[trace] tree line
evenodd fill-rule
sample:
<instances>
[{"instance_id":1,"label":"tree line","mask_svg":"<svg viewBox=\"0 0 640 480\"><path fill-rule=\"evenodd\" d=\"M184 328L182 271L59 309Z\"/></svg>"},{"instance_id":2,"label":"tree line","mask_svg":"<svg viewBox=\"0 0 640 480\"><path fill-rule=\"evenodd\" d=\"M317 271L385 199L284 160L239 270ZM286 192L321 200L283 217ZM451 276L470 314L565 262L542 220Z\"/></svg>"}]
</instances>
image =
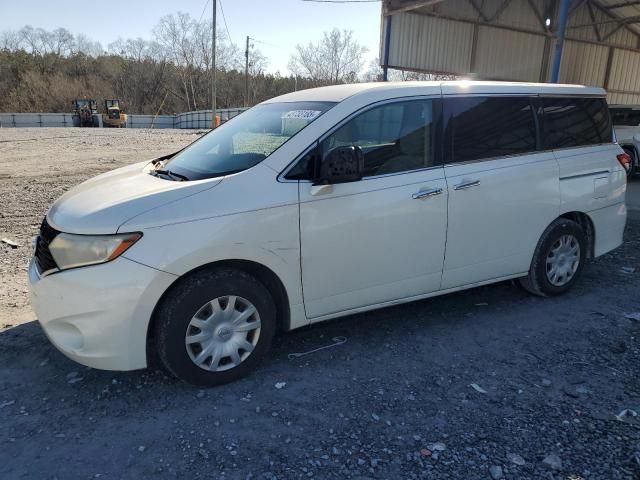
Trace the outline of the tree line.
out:
<instances>
[{"instance_id":1,"label":"tree line","mask_svg":"<svg viewBox=\"0 0 640 480\"><path fill-rule=\"evenodd\" d=\"M162 18L153 29L151 40L139 38L118 39L105 47L84 35L74 35L62 27L52 31L26 26L19 30L0 32L0 112L63 112L72 110L71 101L76 98L94 98L100 104L103 99L118 98L126 112L141 114L167 114L211 108L211 22L196 20L186 13L179 12ZM249 52L249 96L245 99L245 52L229 40L222 30L217 28L216 48L217 108L233 108L242 106L246 103L250 106L270 98L299 89L350 82L380 80L382 72L375 60L365 69L364 58L367 51L353 36L351 31L334 29L317 41L297 45L288 65L291 74L266 73L269 59L254 45ZM422 79L430 76L395 72L396 79Z\"/></svg>"}]
</instances>

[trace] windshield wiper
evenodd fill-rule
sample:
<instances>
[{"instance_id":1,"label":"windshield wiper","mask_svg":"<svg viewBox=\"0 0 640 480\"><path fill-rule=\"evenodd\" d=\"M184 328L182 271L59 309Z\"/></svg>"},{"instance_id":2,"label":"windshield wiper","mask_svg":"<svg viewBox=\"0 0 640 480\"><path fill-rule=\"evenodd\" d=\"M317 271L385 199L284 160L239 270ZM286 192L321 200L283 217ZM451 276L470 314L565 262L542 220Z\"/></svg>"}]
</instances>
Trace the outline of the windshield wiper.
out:
<instances>
[{"instance_id":1,"label":"windshield wiper","mask_svg":"<svg viewBox=\"0 0 640 480\"><path fill-rule=\"evenodd\" d=\"M155 176L162 175L166 175L170 177L174 177L179 179L182 181L189 181L189 178L183 175L173 172L169 170L159 169L155 169L150 172L151 174Z\"/></svg>"}]
</instances>

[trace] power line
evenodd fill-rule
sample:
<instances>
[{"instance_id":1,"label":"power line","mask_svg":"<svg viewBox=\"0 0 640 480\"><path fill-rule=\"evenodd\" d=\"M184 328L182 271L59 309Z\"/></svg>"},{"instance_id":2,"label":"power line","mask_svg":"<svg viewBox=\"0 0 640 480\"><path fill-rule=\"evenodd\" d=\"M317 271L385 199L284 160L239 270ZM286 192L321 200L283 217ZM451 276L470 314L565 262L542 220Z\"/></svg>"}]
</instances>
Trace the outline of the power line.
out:
<instances>
[{"instance_id":1,"label":"power line","mask_svg":"<svg viewBox=\"0 0 640 480\"><path fill-rule=\"evenodd\" d=\"M270 46L281 49L285 50L289 50L287 48L277 45L259 40L253 37L251 37L251 41L252 39L254 42Z\"/></svg>"},{"instance_id":2,"label":"power line","mask_svg":"<svg viewBox=\"0 0 640 480\"><path fill-rule=\"evenodd\" d=\"M210 0L206 0L206 2L202 11L200 18L199 17L198 23L200 23L203 17Z\"/></svg>"},{"instance_id":3,"label":"power line","mask_svg":"<svg viewBox=\"0 0 640 480\"><path fill-rule=\"evenodd\" d=\"M227 34L228 37L231 44L233 44L233 42L230 35L226 19L223 7L222 0L218 0L219 4L220 2L220 7Z\"/></svg>"}]
</instances>

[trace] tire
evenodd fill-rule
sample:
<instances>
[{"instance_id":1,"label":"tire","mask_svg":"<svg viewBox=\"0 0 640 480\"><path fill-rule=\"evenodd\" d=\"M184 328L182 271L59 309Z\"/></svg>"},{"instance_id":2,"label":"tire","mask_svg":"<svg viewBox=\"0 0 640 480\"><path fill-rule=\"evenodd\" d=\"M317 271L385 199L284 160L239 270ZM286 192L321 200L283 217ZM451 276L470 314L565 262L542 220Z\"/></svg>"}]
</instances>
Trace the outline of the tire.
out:
<instances>
[{"instance_id":1,"label":"tire","mask_svg":"<svg viewBox=\"0 0 640 480\"><path fill-rule=\"evenodd\" d=\"M214 386L240 379L253 371L270 348L276 329L276 309L274 301L267 288L255 278L242 271L224 268L199 271L180 281L161 301L155 314L153 336L157 355L167 370L182 381L199 386ZM187 345L187 335L193 343Z\"/></svg>"},{"instance_id":2,"label":"tire","mask_svg":"<svg viewBox=\"0 0 640 480\"><path fill-rule=\"evenodd\" d=\"M566 293L575 284L583 269L587 258L588 243L586 234L580 225L570 219L560 218L549 225L541 237L535 250L528 275L518 280L521 286L530 293L540 296L556 296ZM576 243L579 250L575 253L571 253L575 248ZM553 266L558 266L554 276ZM560 254L552 253L552 249Z\"/></svg>"}]
</instances>

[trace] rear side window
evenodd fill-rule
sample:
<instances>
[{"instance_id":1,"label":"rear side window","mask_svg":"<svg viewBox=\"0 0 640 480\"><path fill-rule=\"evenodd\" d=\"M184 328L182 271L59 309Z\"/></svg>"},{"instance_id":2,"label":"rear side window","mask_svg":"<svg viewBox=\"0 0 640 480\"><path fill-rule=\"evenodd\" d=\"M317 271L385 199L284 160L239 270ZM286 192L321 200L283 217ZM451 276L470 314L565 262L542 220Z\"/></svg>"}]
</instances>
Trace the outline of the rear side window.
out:
<instances>
[{"instance_id":1,"label":"rear side window","mask_svg":"<svg viewBox=\"0 0 640 480\"><path fill-rule=\"evenodd\" d=\"M447 119L445 136L448 147L447 162L462 162L520 154L536 151L536 127L534 111L530 99L526 97L474 97L452 98L445 100L445 115Z\"/></svg>"},{"instance_id":2,"label":"rear side window","mask_svg":"<svg viewBox=\"0 0 640 480\"><path fill-rule=\"evenodd\" d=\"M611 121L606 101L600 98L542 98L544 149L553 149L592 145L612 142L612 130Z\"/></svg>"}]
</instances>

